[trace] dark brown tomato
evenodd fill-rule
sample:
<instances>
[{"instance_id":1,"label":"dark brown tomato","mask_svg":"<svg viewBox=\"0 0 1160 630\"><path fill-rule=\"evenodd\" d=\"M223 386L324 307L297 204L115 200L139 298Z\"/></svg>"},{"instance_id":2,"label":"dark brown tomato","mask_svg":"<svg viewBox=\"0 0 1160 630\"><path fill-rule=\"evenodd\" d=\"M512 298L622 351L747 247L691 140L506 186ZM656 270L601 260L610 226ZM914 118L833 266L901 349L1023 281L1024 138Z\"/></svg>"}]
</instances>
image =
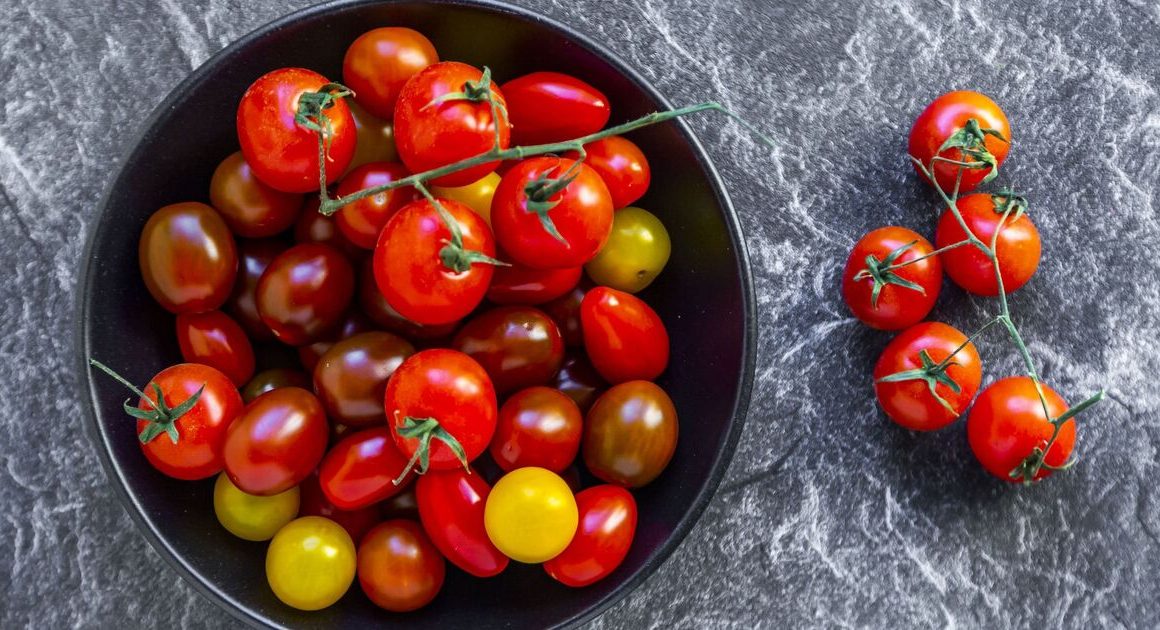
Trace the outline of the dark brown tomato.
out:
<instances>
[{"instance_id":1,"label":"dark brown tomato","mask_svg":"<svg viewBox=\"0 0 1160 630\"><path fill-rule=\"evenodd\" d=\"M312 374L322 356L337 342L365 332L376 330L374 324L361 312L356 309L350 309L345 315L341 324L325 336L324 340L300 347L297 350L300 362L307 371Z\"/></svg>"},{"instance_id":2,"label":"dark brown tomato","mask_svg":"<svg viewBox=\"0 0 1160 630\"><path fill-rule=\"evenodd\" d=\"M572 399L578 406L582 413L586 413L601 393L609 387L608 383L603 380L588 360L582 353L566 357L559 371L550 385Z\"/></svg>"},{"instance_id":3,"label":"dark brown tomato","mask_svg":"<svg viewBox=\"0 0 1160 630\"><path fill-rule=\"evenodd\" d=\"M598 399L588 413L585 422L582 450L586 466L593 475L607 482L631 488L644 486L659 476L674 455L678 433L678 419L671 399L659 386L647 381L630 381L612 387Z\"/></svg>"},{"instance_id":4,"label":"dark brown tomato","mask_svg":"<svg viewBox=\"0 0 1160 630\"><path fill-rule=\"evenodd\" d=\"M235 152L220 163L212 176L209 195L212 204L222 215L230 229L239 237L256 238L272 236L281 232L293 225L303 204L303 198L301 194L283 192L266 185L256 177L240 152Z\"/></svg>"},{"instance_id":5,"label":"dark brown tomato","mask_svg":"<svg viewBox=\"0 0 1160 630\"><path fill-rule=\"evenodd\" d=\"M331 420L357 429L386 424L383 402L387 381L401 363L416 350L404 339L387 332L365 332L337 342L322 356L314 370L314 388L324 405Z\"/></svg>"},{"instance_id":6,"label":"dark brown tomato","mask_svg":"<svg viewBox=\"0 0 1160 630\"><path fill-rule=\"evenodd\" d=\"M304 372L297 370L285 368L273 368L258 373L248 382L242 390L242 398L247 404L262 394L283 387L298 387L304 389L310 389L312 385L310 377Z\"/></svg>"},{"instance_id":7,"label":"dark brown tomato","mask_svg":"<svg viewBox=\"0 0 1160 630\"><path fill-rule=\"evenodd\" d=\"M256 295L258 307L262 319L280 341L293 346L301 346L320 340L339 323L354 294L354 273L349 261L342 253L330 246L313 243L296 245L285 251L272 261L259 282Z\"/></svg>"},{"instance_id":8,"label":"dark brown tomato","mask_svg":"<svg viewBox=\"0 0 1160 630\"><path fill-rule=\"evenodd\" d=\"M527 387L546 384L553 378L563 361L564 344L558 328L549 316L536 308L521 306L497 307L483 312L467 322L454 338L453 347L475 359L488 373L498 393L503 394Z\"/></svg>"},{"instance_id":9,"label":"dark brown tomato","mask_svg":"<svg viewBox=\"0 0 1160 630\"><path fill-rule=\"evenodd\" d=\"M172 313L198 313L220 308L229 297L238 266L235 242L222 216L208 205L195 202L183 202L162 207L149 218L141 234L138 253L141 273L148 291L160 305Z\"/></svg>"},{"instance_id":10,"label":"dark brown tomato","mask_svg":"<svg viewBox=\"0 0 1160 630\"><path fill-rule=\"evenodd\" d=\"M564 295L541 306L544 311L555 321L560 330L567 347L572 348L580 348L584 347L584 341L580 315L580 306L587 291L591 288L590 284L583 280L577 286Z\"/></svg>"},{"instance_id":11,"label":"dark brown tomato","mask_svg":"<svg viewBox=\"0 0 1160 630\"><path fill-rule=\"evenodd\" d=\"M249 240L242 239L237 242L239 266L233 291L225 306L226 311L235 318L253 341L269 341L275 338L273 333L262 320L257 308L256 293L258 282L268 266L279 254L287 249L287 245L278 240L272 239Z\"/></svg>"}]
</instances>

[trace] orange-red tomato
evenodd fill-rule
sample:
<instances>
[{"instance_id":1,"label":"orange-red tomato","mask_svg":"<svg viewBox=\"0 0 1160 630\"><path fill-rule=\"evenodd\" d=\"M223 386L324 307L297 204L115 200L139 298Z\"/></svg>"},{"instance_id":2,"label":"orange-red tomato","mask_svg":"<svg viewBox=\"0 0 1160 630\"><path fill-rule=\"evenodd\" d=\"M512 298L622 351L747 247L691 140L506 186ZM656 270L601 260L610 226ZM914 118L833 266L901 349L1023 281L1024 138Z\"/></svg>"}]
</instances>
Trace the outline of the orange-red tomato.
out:
<instances>
[{"instance_id":1,"label":"orange-red tomato","mask_svg":"<svg viewBox=\"0 0 1160 630\"><path fill-rule=\"evenodd\" d=\"M894 264L905 263L927 255L934 251L930 243L920 235L906 228L890 226L876 229L865 235L855 244L846 263L842 283L843 296L852 313L864 323L874 328L886 330L900 330L921 321L932 310L941 289L943 265L937 255L882 273L883 282L876 300L874 296L875 281L869 270L871 256L879 268Z\"/></svg>"},{"instance_id":2,"label":"orange-red tomato","mask_svg":"<svg viewBox=\"0 0 1160 630\"><path fill-rule=\"evenodd\" d=\"M396 102L405 83L413 76L425 68L439 61L438 55L432 43L421 33L405 27L381 27L369 31L360 36L350 45L345 54L343 64L343 83L355 93L354 100L376 116L389 119L393 116Z\"/></svg>"},{"instance_id":3,"label":"orange-red tomato","mask_svg":"<svg viewBox=\"0 0 1160 630\"><path fill-rule=\"evenodd\" d=\"M1041 243L1038 230L1025 212L1012 221L1010 216L1004 221L994 246L1005 293L1011 293L1026 284L1037 270L1041 253ZM994 267L990 259L976 247L968 244L940 254L947 276L958 285L969 292L985 296L996 296L1000 293ZM996 210L995 198L990 194L978 193L960 198L956 204L970 232L989 247L1005 213ZM953 214L948 209L939 219L935 240L936 247L942 248L966 239L966 233Z\"/></svg>"},{"instance_id":4,"label":"orange-red tomato","mask_svg":"<svg viewBox=\"0 0 1160 630\"><path fill-rule=\"evenodd\" d=\"M986 470L1001 479L1011 482L1023 481L1012 477L1011 473L1037 448L1044 448L1051 436L1053 428L1046 416L1033 381L1027 376L1006 377L989 385L978 397L968 417L967 426L968 443L976 457ZM1056 441L1043 459L1048 466L1061 466L1067 462L1074 447L1076 428L1074 419L1069 419L1062 426ZM1067 411L1068 405L1057 393L1045 385L1041 385L1048 412L1053 420ZM1051 475L1054 471L1044 466L1034 476L1035 481Z\"/></svg>"},{"instance_id":5,"label":"orange-red tomato","mask_svg":"<svg viewBox=\"0 0 1160 630\"><path fill-rule=\"evenodd\" d=\"M364 593L379 607L395 612L406 612L418 609L430 603L440 591L445 577L446 563L417 522L398 519L381 523L367 534L358 549L358 577Z\"/></svg>"},{"instance_id":6,"label":"orange-red tomato","mask_svg":"<svg viewBox=\"0 0 1160 630\"><path fill-rule=\"evenodd\" d=\"M957 419L967 408L978 391L981 380L981 360L975 347L962 332L948 325L937 322L923 322L910 327L892 340L883 351L874 369L875 391L879 403L887 415L895 422L908 429L923 431L940 429ZM958 393L947 383L935 380L935 392L950 406L949 410L933 395L926 380L922 378L884 382L879 380L889 376L927 368L921 355L925 351L931 365L936 365L955 353L953 358L943 373L959 387Z\"/></svg>"},{"instance_id":7,"label":"orange-red tomato","mask_svg":"<svg viewBox=\"0 0 1160 630\"><path fill-rule=\"evenodd\" d=\"M586 293L580 309L585 349L592 364L603 378L613 384L634 380L653 380L667 368L670 352L670 340L666 329L656 312L642 300L631 294L604 287L596 287Z\"/></svg>"},{"instance_id":8,"label":"orange-red tomato","mask_svg":"<svg viewBox=\"0 0 1160 630\"><path fill-rule=\"evenodd\" d=\"M995 130L1003 136L1002 140L991 135L985 136L984 146L995 158L998 164L1002 164L1008 154L1011 131L1007 117L997 104L985 95L971 91L954 91L937 97L918 117L911 130L909 138L909 154L918 159L929 169L937 151L950 136L966 125L969 119L975 119L981 128ZM950 196L960 167L944 162L936 162L934 166L934 173L939 186ZM988 173L989 168L977 169L963 169L959 193L969 192L977 187ZM948 149L937 155L946 158L963 161L964 157L959 149Z\"/></svg>"}]
</instances>

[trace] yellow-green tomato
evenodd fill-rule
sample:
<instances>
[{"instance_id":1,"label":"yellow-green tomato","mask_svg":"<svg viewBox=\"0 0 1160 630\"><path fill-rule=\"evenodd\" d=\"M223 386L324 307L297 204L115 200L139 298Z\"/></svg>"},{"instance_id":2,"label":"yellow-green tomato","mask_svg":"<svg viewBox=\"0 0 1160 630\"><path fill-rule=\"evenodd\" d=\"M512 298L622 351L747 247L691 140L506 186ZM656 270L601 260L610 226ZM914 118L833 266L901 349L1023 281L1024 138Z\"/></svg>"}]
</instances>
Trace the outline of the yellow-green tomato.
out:
<instances>
[{"instance_id":1,"label":"yellow-green tomato","mask_svg":"<svg viewBox=\"0 0 1160 630\"><path fill-rule=\"evenodd\" d=\"M546 469L537 467L526 467L511 471L499 480L492 489L486 500L484 517L487 534L496 548L513 560L526 563L542 563L561 553L571 542L578 526L578 511L574 496L566 482L558 475Z\"/></svg>"},{"instance_id":2,"label":"yellow-green tomato","mask_svg":"<svg viewBox=\"0 0 1160 630\"><path fill-rule=\"evenodd\" d=\"M300 494L297 486L278 494L267 496L250 495L237 488L229 479L227 474L223 472L216 480L214 490L214 510L219 521L228 531L242 539L253 541L269 540L284 526L297 516L300 504Z\"/></svg>"},{"instance_id":3,"label":"yellow-green tomato","mask_svg":"<svg viewBox=\"0 0 1160 630\"><path fill-rule=\"evenodd\" d=\"M432 193L437 197L449 199L463 203L469 207L490 225L491 203L501 178L498 174L493 172L470 184L460 187L442 187L436 186L432 187Z\"/></svg>"},{"instance_id":4,"label":"yellow-green tomato","mask_svg":"<svg viewBox=\"0 0 1160 630\"><path fill-rule=\"evenodd\" d=\"M611 234L597 256L585 265L585 270L590 278L597 284L632 293L639 292L651 284L668 262L671 251L671 243L667 230L656 216L638 207L627 207L615 212Z\"/></svg>"},{"instance_id":5,"label":"yellow-green tomato","mask_svg":"<svg viewBox=\"0 0 1160 630\"><path fill-rule=\"evenodd\" d=\"M351 538L343 527L325 517L307 516L291 521L274 536L267 551L266 564L267 579L276 596L285 604L301 610L318 610L330 606L343 596L350 586L356 573L356 550Z\"/></svg>"}]
</instances>

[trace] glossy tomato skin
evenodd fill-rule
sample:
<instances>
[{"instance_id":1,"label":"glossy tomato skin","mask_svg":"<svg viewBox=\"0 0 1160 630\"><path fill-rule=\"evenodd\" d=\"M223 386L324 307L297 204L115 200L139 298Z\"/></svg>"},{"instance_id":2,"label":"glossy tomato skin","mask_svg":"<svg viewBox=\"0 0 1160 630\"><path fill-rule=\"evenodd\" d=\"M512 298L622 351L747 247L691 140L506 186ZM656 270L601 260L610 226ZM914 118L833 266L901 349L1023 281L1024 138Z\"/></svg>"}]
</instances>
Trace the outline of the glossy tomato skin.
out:
<instances>
[{"instance_id":1,"label":"glossy tomato skin","mask_svg":"<svg viewBox=\"0 0 1160 630\"><path fill-rule=\"evenodd\" d=\"M637 207L625 207L616 212L610 237L597 255L585 265L584 271L597 284L636 294L645 289L652 283L665 267L671 254L671 240L662 222L652 213Z\"/></svg>"},{"instance_id":2,"label":"glossy tomato skin","mask_svg":"<svg viewBox=\"0 0 1160 630\"><path fill-rule=\"evenodd\" d=\"M613 219L613 206L605 183L591 167L581 163L574 173L575 179L549 200L558 203L546 212L564 241L559 240L546 230L537 213L529 210L530 199L526 189L533 182L542 178L558 178L574 164L573 160L556 157L537 157L522 161L504 175L493 199L491 219L501 248L516 262L529 267L542 269L577 267L594 258L610 236Z\"/></svg>"},{"instance_id":3,"label":"glossy tomato skin","mask_svg":"<svg viewBox=\"0 0 1160 630\"><path fill-rule=\"evenodd\" d=\"M629 491L615 485L598 485L580 492L575 496L579 515L579 525L576 533L568 547L556 557L544 563L544 569L552 577L563 584L574 587L588 586L608 576L622 563L630 548L635 534L638 517L636 502Z\"/></svg>"},{"instance_id":4,"label":"glossy tomato skin","mask_svg":"<svg viewBox=\"0 0 1160 630\"><path fill-rule=\"evenodd\" d=\"M487 291L494 269L491 264L475 263L467 271L458 272L446 266L439 255L452 234L432 204L426 199L406 205L392 216L382 231L374 255L374 274L379 290L393 309L407 319L425 325L447 324L463 318L481 302ZM480 252L492 258L495 254L495 243L491 232L484 221L464 204L442 199L441 204L459 226L465 249Z\"/></svg>"},{"instance_id":5,"label":"glossy tomato skin","mask_svg":"<svg viewBox=\"0 0 1160 630\"><path fill-rule=\"evenodd\" d=\"M432 471L419 477L415 489L418 507L423 526L442 555L462 570L472 575L484 578L499 575L508 565L510 560L494 546L487 535L484 523L484 509L491 488L479 472L460 470Z\"/></svg>"},{"instance_id":6,"label":"glossy tomato skin","mask_svg":"<svg viewBox=\"0 0 1160 630\"><path fill-rule=\"evenodd\" d=\"M247 404L259 396L269 391L283 387L297 387L309 390L312 386L311 378L305 373L298 370L285 368L273 368L257 373L242 389L242 399Z\"/></svg>"},{"instance_id":7,"label":"glossy tomato skin","mask_svg":"<svg viewBox=\"0 0 1160 630\"><path fill-rule=\"evenodd\" d=\"M578 406L582 413L586 413L601 393L608 388L608 383L603 380L584 354L573 354L566 357L559 371L550 385L573 400Z\"/></svg>"},{"instance_id":8,"label":"glossy tomato skin","mask_svg":"<svg viewBox=\"0 0 1160 630\"><path fill-rule=\"evenodd\" d=\"M920 235L906 228L890 226L873 230L861 238L852 249L843 273L842 288L844 300L856 318L873 328L884 330L900 330L916 324L927 316L935 304L941 289L943 264L937 255L893 271L900 278L917 284L923 288L922 292L896 284L888 284L881 289L876 305L872 301L873 280L869 278L855 280L855 276L867 267L866 258L871 255L881 262L894 250L913 242L913 246L905 250L894 262L899 263L907 262L931 253L934 249L928 241Z\"/></svg>"},{"instance_id":9,"label":"glossy tomato skin","mask_svg":"<svg viewBox=\"0 0 1160 630\"><path fill-rule=\"evenodd\" d=\"M303 197L299 194L279 191L265 184L257 178L240 152L235 152L220 163L212 176L209 195L213 207L218 210L233 233L239 237L252 238L268 237L282 232L294 224L303 205Z\"/></svg>"},{"instance_id":10,"label":"glossy tomato skin","mask_svg":"<svg viewBox=\"0 0 1160 630\"><path fill-rule=\"evenodd\" d=\"M967 408L978 392L981 381L981 360L976 348L961 331L940 322L923 322L908 328L893 339L883 351L873 371L874 387L879 404L893 421L906 428L919 431L930 431L942 428L955 421ZM938 363L955 353L945 373L962 389L957 393L945 384L936 383L936 392L953 408L953 412L947 409L932 395L924 380L910 380L894 382L879 382L885 376L924 367L919 354L926 351L932 361ZM964 343L962 350L955 352Z\"/></svg>"},{"instance_id":11,"label":"glossy tomato skin","mask_svg":"<svg viewBox=\"0 0 1160 630\"><path fill-rule=\"evenodd\" d=\"M583 274L583 268L577 267L554 269L536 269L517 263L510 263L510 266L500 266L495 269L492 281L487 292L487 299L493 303L501 305L539 305L561 297L573 289L579 282ZM512 259L501 252L499 258L507 263Z\"/></svg>"},{"instance_id":12,"label":"glossy tomato skin","mask_svg":"<svg viewBox=\"0 0 1160 630\"><path fill-rule=\"evenodd\" d=\"M485 153L494 147L496 122L493 118L490 105L486 101L450 100L428 107L434 100L445 94L463 91L466 82L478 83L482 77L481 70L460 62L440 62L427 67L407 81L399 95L394 114L394 126L397 149L402 160L411 172L418 173L444 166ZM498 162L490 162L430 180L436 186L463 186L476 181L496 169ZM504 150L509 146L511 129L502 112L499 116L499 147ZM502 92L493 83L490 89L498 105L506 106Z\"/></svg>"},{"instance_id":13,"label":"glossy tomato skin","mask_svg":"<svg viewBox=\"0 0 1160 630\"><path fill-rule=\"evenodd\" d=\"M227 315L219 311L209 311L197 314L179 314L176 319L176 333L182 355L186 362L208 365L217 369L228 376L236 387L242 387L254 374L255 358L252 346L242 327Z\"/></svg>"},{"instance_id":14,"label":"glossy tomato skin","mask_svg":"<svg viewBox=\"0 0 1160 630\"><path fill-rule=\"evenodd\" d=\"M1026 284L1037 270L1041 254L1041 241L1036 227L1027 214L1023 213L1013 222L1009 216L1003 223L995 247L1005 292L1009 294ZM993 264L990 259L974 246L962 246L940 254L948 277L965 290L976 295L997 296L999 292ZM983 192L961 197L956 204L970 231L989 247L1004 214L996 211L992 195ZM948 209L940 218L936 232L935 245L940 248L964 240L967 234Z\"/></svg>"},{"instance_id":15,"label":"glossy tomato skin","mask_svg":"<svg viewBox=\"0 0 1160 630\"><path fill-rule=\"evenodd\" d=\"M1032 380L1025 376L1001 378L983 390L972 408L967 421L967 438L972 451L985 469L995 476L1009 482L1022 481L1010 477L1011 471L1018 467L1035 447L1045 447L1052 434L1052 426L1044 416L1043 407ZM1070 419L1062 425L1057 439L1044 459L1047 465L1058 467L1067 462L1074 448L1076 428L1074 419ZM1067 411L1068 405L1054 390L1042 384L1042 388L1050 416L1055 419ZM1045 466L1034 475L1035 480L1046 478L1054 472Z\"/></svg>"},{"instance_id":16,"label":"glossy tomato skin","mask_svg":"<svg viewBox=\"0 0 1160 630\"><path fill-rule=\"evenodd\" d=\"M298 484L312 472L322 458L329 434L325 413L319 400L311 392L295 387L284 387L263 394L247 405L241 415L230 425L223 450L225 468L235 486L249 494L266 496L281 493Z\"/></svg>"},{"instance_id":17,"label":"glossy tomato skin","mask_svg":"<svg viewBox=\"0 0 1160 630\"><path fill-rule=\"evenodd\" d=\"M466 354L479 363L487 372L498 394L503 395L525 387L546 384L558 371L564 356L563 340L555 323L543 312L532 307L520 306L496 307L482 313L467 322L456 335L452 344L454 348Z\"/></svg>"},{"instance_id":18,"label":"glossy tomato skin","mask_svg":"<svg viewBox=\"0 0 1160 630\"><path fill-rule=\"evenodd\" d=\"M409 520L397 519L381 523L369 533L358 549L358 576L362 589L377 606L393 612L406 612L419 609L431 602L442 589L447 564L418 523Z\"/></svg>"},{"instance_id":19,"label":"glossy tomato skin","mask_svg":"<svg viewBox=\"0 0 1160 630\"><path fill-rule=\"evenodd\" d=\"M326 77L312 71L300 68L281 68L263 75L248 88L240 102L236 119L239 142L243 156L259 179L272 188L289 193L304 193L319 190L319 155L317 134L296 122L297 107L303 94L316 91L330 82ZM356 139L356 128L348 107L341 98L323 113L330 120L331 134L325 162L327 184L335 182L346 169L354 155Z\"/></svg>"},{"instance_id":20,"label":"glossy tomato skin","mask_svg":"<svg viewBox=\"0 0 1160 630\"><path fill-rule=\"evenodd\" d=\"M582 448L585 464L591 473L606 482L632 488L644 486L654 480L667 466L674 453L679 431L676 411L670 398L661 388L648 381L629 381L612 387L597 400L586 416Z\"/></svg>"},{"instance_id":21,"label":"glossy tomato skin","mask_svg":"<svg viewBox=\"0 0 1160 630\"><path fill-rule=\"evenodd\" d=\"M399 478L407 464L407 459L396 447L388 427L375 427L348 435L338 442L326 455L319 467L319 480L324 495L335 507L345 510L354 510L366 507L391 497L404 490L410 479L405 479L397 485L393 481Z\"/></svg>"},{"instance_id":22,"label":"glossy tomato skin","mask_svg":"<svg viewBox=\"0 0 1160 630\"><path fill-rule=\"evenodd\" d=\"M670 341L666 328L655 311L642 300L630 294L605 287L596 287L586 294L581 306L581 318L585 349L592 364L605 380L613 384L634 380L653 380L665 370L669 361Z\"/></svg>"},{"instance_id":23,"label":"glossy tomato skin","mask_svg":"<svg viewBox=\"0 0 1160 630\"><path fill-rule=\"evenodd\" d=\"M592 86L572 76L555 72L535 72L505 82L501 88L506 99L512 128L512 140L517 145L543 144L571 140L602 130L610 118L610 105L605 95Z\"/></svg>"},{"instance_id":24,"label":"glossy tomato skin","mask_svg":"<svg viewBox=\"0 0 1160 630\"><path fill-rule=\"evenodd\" d=\"M583 419L577 404L566 395L550 387L532 387L513 394L500 409L496 431L490 446L490 454L504 472L527 466L536 466L558 473L564 471L575 459L579 449L582 432Z\"/></svg>"},{"instance_id":25,"label":"glossy tomato skin","mask_svg":"<svg viewBox=\"0 0 1160 630\"><path fill-rule=\"evenodd\" d=\"M910 155L919 159L928 169L939 148L957 129L964 127L969 119L975 118L982 129L995 129L1003 135L1004 141L987 134L984 144L1001 166L1008 154L1011 131L1007 117L997 104L985 95L971 91L954 91L938 97L917 117L910 133L908 150ZM958 167L952 164L940 162L935 164L935 177L939 186L949 195L954 188ZM988 169L964 169L959 189L960 193L968 192L977 187L988 173ZM960 149L949 149L938 155L946 158L963 160ZM921 177L925 178L916 167Z\"/></svg>"},{"instance_id":26,"label":"glossy tomato skin","mask_svg":"<svg viewBox=\"0 0 1160 630\"><path fill-rule=\"evenodd\" d=\"M279 529L297 517L299 511L300 495L298 487L293 487L281 493L270 496L259 496L246 494L231 483L227 474L221 473L215 482L213 499L215 514L222 526L234 535L245 540L256 541L265 541L273 537Z\"/></svg>"},{"instance_id":27,"label":"glossy tomato skin","mask_svg":"<svg viewBox=\"0 0 1160 630\"><path fill-rule=\"evenodd\" d=\"M333 247L344 254L353 261L364 255L365 250L350 242L338 227L336 219L334 215L329 216L319 213L320 200L316 197L311 197L306 202L294 228L294 241L299 244L312 243L320 243Z\"/></svg>"},{"instance_id":28,"label":"glossy tomato skin","mask_svg":"<svg viewBox=\"0 0 1160 630\"><path fill-rule=\"evenodd\" d=\"M508 472L496 483L487 499L484 516L485 527L489 537L499 550L515 561L532 564L545 562L561 553L573 538L578 525L578 511L571 489L559 475L545 469L536 467L525 467Z\"/></svg>"},{"instance_id":29,"label":"glossy tomato skin","mask_svg":"<svg viewBox=\"0 0 1160 630\"><path fill-rule=\"evenodd\" d=\"M614 207L618 210L629 206L640 199L647 191L651 182L651 168L643 152L635 143L621 136L610 136L585 145L586 156L585 162L597 172L608 188ZM579 155L575 152L567 152L566 157L574 158Z\"/></svg>"},{"instance_id":30,"label":"glossy tomato skin","mask_svg":"<svg viewBox=\"0 0 1160 630\"><path fill-rule=\"evenodd\" d=\"M349 241L362 248L373 249L378 240L379 233L390 217L400 208L415 199L414 188L404 187L377 194L344 206L335 214L338 227ZM406 167L399 163L379 162L362 165L344 176L337 189L337 196L342 197L356 193L364 189L384 185L409 176Z\"/></svg>"},{"instance_id":31,"label":"glossy tomato skin","mask_svg":"<svg viewBox=\"0 0 1160 630\"><path fill-rule=\"evenodd\" d=\"M581 304L591 285L582 279L581 283L564 295L541 306L542 310L549 314L557 324L568 348L582 348L584 343L580 313Z\"/></svg>"},{"instance_id":32,"label":"glossy tomato skin","mask_svg":"<svg viewBox=\"0 0 1160 630\"><path fill-rule=\"evenodd\" d=\"M272 261L260 279L256 293L258 309L263 321L281 342L294 346L302 346L319 340L340 322L354 294L354 271L348 259L337 250L325 245L313 243L293 246Z\"/></svg>"},{"instance_id":33,"label":"glossy tomato skin","mask_svg":"<svg viewBox=\"0 0 1160 630\"><path fill-rule=\"evenodd\" d=\"M365 535L379 520L378 507L373 505L351 510L343 510L331 503L322 490L318 473L314 472L298 486L300 493L300 502L299 515L304 516L320 516L330 519L344 528L356 545L362 540Z\"/></svg>"},{"instance_id":34,"label":"glossy tomato skin","mask_svg":"<svg viewBox=\"0 0 1160 630\"><path fill-rule=\"evenodd\" d=\"M389 119L393 116L396 102L405 82L425 68L439 61L438 55L432 43L421 33L405 27L381 27L369 31L359 36L347 49L343 63L343 83L355 93L354 99L376 117Z\"/></svg>"},{"instance_id":35,"label":"glossy tomato skin","mask_svg":"<svg viewBox=\"0 0 1160 630\"><path fill-rule=\"evenodd\" d=\"M379 327L410 339L423 340L442 339L450 336L458 326L458 320L446 324L428 325L418 324L400 315L387 301L378 287L374 274L373 261L367 259L360 274L357 300L362 312Z\"/></svg>"},{"instance_id":36,"label":"glossy tomato skin","mask_svg":"<svg viewBox=\"0 0 1160 630\"><path fill-rule=\"evenodd\" d=\"M320 359L314 371L314 389L326 409L330 419L356 429L386 424L383 403L387 381L401 363L416 351L409 342L390 333L373 331L359 334L335 343Z\"/></svg>"},{"instance_id":37,"label":"glossy tomato skin","mask_svg":"<svg viewBox=\"0 0 1160 630\"><path fill-rule=\"evenodd\" d=\"M142 232L139 243L139 264L146 287L157 302L171 313L198 313L220 308L230 294L238 264L235 242L225 222L213 208L202 203L184 202L163 207L150 216Z\"/></svg>"},{"instance_id":38,"label":"glossy tomato skin","mask_svg":"<svg viewBox=\"0 0 1160 630\"><path fill-rule=\"evenodd\" d=\"M223 452L228 428L242 412L243 404L237 389L227 376L212 367L189 363L169 367L158 373L151 381L161 387L165 403L172 409L191 398L204 384L204 390L193 408L178 419L175 425L179 433L179 439L176 444L163 432L141 446L146 459L159 471L173 478L184 480L204 479L219 473L224 467ZM147 394L149 403L144 399L139 400L137 408L152 411L156 393L151 385L141 390ZM137 433L141 433L150 423L141 419L137 424Z\"/></svg>"},{"instance_id":39,"label":"glossy tomato skin","mask_svg":"<svg viewBox=\"0 0 1160 630\"><path fill-rule=\"evenodd\" d=\"M358 310L351 308L344 316L340 324L325 335L323 340L299 347L297 350L300 362L309 373L313 374L318 362L325 353L338 342L375 329L373 322Z\"/></svg>"},{"instance_id":40,"label":"glossy tomato skin","mask_svg":"<svg viewBox=\"0 0 1160 630\"><path fill-rule=\"evenodd\" d=\"M275 595L284 603L297 609L310 611L323 609L337 602L348 590L356 574L356 550L350 536L336 523L318 516L304 516L290 522L275 535L267 550L266 565L267 580Z\"/></svg>"},{"instance_id":41,"label":"glossy tomato skin","mask_svg":"<svg viewBox=\"0 0 1160 630\"><path fill-rule=\"evenodd\" d=\"M238 267L237 276L232 293L225 305L225 309L243 328L248 336L254 341L269 341L275 338L272 332L262 320L257 308L256 295L257 286L264 271L279 254L287 249L287 245L279 240L273 239L260 239L256 240L242 239L237 244Z\"/></svg>"}]
</instances>

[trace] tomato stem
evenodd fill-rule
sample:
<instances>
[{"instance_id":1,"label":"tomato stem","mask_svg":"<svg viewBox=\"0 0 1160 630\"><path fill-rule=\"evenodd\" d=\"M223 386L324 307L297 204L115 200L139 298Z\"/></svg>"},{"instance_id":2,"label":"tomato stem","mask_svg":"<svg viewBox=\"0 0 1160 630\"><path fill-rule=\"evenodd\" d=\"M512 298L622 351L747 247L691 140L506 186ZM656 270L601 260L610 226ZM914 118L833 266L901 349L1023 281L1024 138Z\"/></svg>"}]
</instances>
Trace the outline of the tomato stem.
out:
<instances>
[{"instance_id":1,"label":"tomato stem","mask_svg":"<svg viewBox=\"0 0 1160 630\"><path fill-rule=\"evenodd\" d=\"M439 200L433 196L423 183L416 183L414 186L432 205L451 234L451 239L446 241L444 246L439 252L440 259L445 266L456 273L463 273L470 270L472 264L479 263L497 266L510 266L509 264L489 256L481 252L467 249L463 246L462 232L457 220L450 214Z\"/></svg>"},{"instance_id":2,"label":"tomato stem","mask_svg":"<svg viewBox=\"0 0 1160 630\"><path fill-rule=\"evenodd\" d=\"M395 430L400 437L418 439L419 443L404 469L392 483L397 486L401 484L414 468L418 474L425 474L429 468L431 443L432 439L438 439L447 445L470 474L470 469L464 449L457 439L441 426L437 419L432 417L422 418L406 416L401 426L396 426Z\"/></svg>"},{"instance_id":3,"label":"tomato stem","mask_svg":"<svg viewBox=\"0 0 1160 630\"><path fill-rule=\"evenodd\" d=\"M112 369L95 359L90 358L89 363L125 386L147 403L152 409L141 409L130 404L131 398L122 403L124 411L132 417L149 423L138 435L140 442L145 444L151 441L164 431L175 445L181 437L175 423L196 405L206 386L206 382L189 398L171 409L166 403L163 392L158 384L154 382L149 383L154 392L154 400Z\"/></svg>"}]
</instances>

